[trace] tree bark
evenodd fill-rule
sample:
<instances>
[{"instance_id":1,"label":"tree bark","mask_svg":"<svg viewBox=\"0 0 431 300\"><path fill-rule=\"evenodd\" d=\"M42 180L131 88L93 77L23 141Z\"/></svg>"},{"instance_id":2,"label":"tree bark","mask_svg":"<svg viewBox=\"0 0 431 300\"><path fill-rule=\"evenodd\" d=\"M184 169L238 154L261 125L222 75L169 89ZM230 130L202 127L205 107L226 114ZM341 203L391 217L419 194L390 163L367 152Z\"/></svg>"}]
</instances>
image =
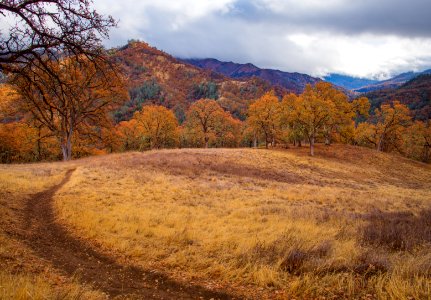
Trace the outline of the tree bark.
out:
<instances>
[{"instance_id":1,"label":"tree bark","mask_svg":"<svg viewBox=\"0 0 431 300\"><path fill-rule=\"evenodd\" d=\"M38 128L38 132L37 147L37 160L40 161L41 159L41 126L36 127Z\"/></svg>"},{"instance_id":2,"label":"tree bark","mask_svg":"<svg viewBox=\"0 0 431 300\"><path fill-rule=\"evenodd\" d=\"M331 139L329 135L326 135L325 138L325 144L326 146L330 146L331 144Z\"/></svg>"},{"instance_id":3,"label":"tree bark","mask_svg":"<svg viewBox=\"0 0 431 300\"><path fill-rule=\"evenodd\" d=\"M383 145L384 139L384 135L382 135L379 140L377 144L377 151L383 151Z\"/></svg>"},{"instance_id":4,"label":"tree bark","mask_svg":"<svg viewBox=\"0 0 431 300\"><path fill-rule=\"evenodd\" d=\"M265 133L265 146L267 150L269 148L269 144L268 146L269 142L269 138L267 133Z\"/></svg>"},{"instance_id":5,"label":"tree bark","mask_svg":"<svg viewBox=\"0 0 431 300\"><path fill-rule=\"evenodd\" d=\"M72 132L68 133L65 133L65 134L61 142L61 146L63 157L63 161L67 161L71 160L72 156Z\"/></svg>"},{"instance_id":6,"label":"tree bark","mask_svg":"<svg viewBox=\"0 0 431 300\"><path fill-rule=\"evenodd\" d=\"M314 133L310 138L310 155L313 156L314 156L314 144L315 140Z\"/></svg>"}]
</instances>

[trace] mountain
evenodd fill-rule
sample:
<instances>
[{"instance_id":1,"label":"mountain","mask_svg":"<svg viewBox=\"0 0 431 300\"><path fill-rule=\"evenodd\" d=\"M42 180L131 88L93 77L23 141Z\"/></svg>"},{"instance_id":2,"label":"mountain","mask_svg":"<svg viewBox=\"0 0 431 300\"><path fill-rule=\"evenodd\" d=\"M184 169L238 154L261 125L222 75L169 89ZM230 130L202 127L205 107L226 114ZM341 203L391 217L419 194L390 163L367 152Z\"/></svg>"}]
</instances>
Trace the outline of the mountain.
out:
<instances>
[{"instance_id":1,"label":"mountain","mask_svg":"<svg viewBox=\"0 0 431 300\"><path fill-rule=\"evenodd\" d=\"M378 80L374 80L365 78L354 77L346 75L338 74L330 74L322 78L325 80L333 84L344 88L348 90L353 90L366 86L375 84L379 82Z\"/></svg>"},{"instance_id":2,"label":"mountain","mask_svg":"<svg viewBox=\"0 0 431 300\"><path fill-rule=\"evenodd\" d=\"M418 76L417 76L398 87L391 87L379 90L372 91L362 95L369 98L372 105L372 110L378 107L383 103L390 102L394 100L398 100L407 105L412 111L415 119L426 120L431 118L431 74L427 74L427 72L423 72Z\"/></svg>"},{"instance_id":3,"label":"mountain","mask_svg":"<svg viewBox=\"0 0 431 300\"><path fill-rule=\"evenodd\" d=\"M115 120L120 121L130 119L135 111L140 110L144 104L152 103L165 106L173 110L180 121L184 120L185 114L191 103L202 98L211 98L217 100L222 107L230 112L237 118L244 119L249 102L261 96L266 92L272 90L273 86L264 80L256 78L233 79L212 71L199 68L181 61L162 51L150 46L146 42L132 41L123 47L113 49L109 51L112 60L118 63L128 82L130 99L119 109L114 114ZM289 91L283 88L276 88L276 93L281 96Z\"/></svg>"},{"instance_id":4,"label":"mountain","mask_svg":"<svg viewBox=\"0 0 431 300\"><path fill-rule=\"evenodd\" d=\"M250 63L244 64L220 61L216 59L209 58L207 59L181 59L182 61L203 69L210 70L222 74L231 78L242 79L247 79L255 77L265 80L275 86L279 86L295 93L301 93L307 84L314 84L322 80L305 74L284 72L279 70L266 69L262 69Z\"/></svg>"},{"instance_id":5,"label":"mountain","mask_svg":"<svg viewBox=\"0 0 431 300\"><path fill-rule=\"evenodd\" d=\"M400 74L392 78L386 80L380 81L376 83L367 85L360 88L354 89L355 92L364 93L379 90L391 88L394 88L402 86L403 84L419 76L425 74L431 74L431 69L420 72L408 72Z\"/></svg>"}]
</instances>

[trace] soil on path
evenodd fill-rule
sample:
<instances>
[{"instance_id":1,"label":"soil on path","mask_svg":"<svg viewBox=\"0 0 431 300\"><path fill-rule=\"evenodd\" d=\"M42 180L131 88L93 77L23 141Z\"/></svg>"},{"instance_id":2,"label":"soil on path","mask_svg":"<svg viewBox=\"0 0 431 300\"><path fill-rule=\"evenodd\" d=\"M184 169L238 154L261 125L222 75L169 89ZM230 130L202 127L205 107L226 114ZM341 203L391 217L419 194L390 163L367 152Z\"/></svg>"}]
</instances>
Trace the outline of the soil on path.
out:
<instances>
[{"instance_id":1,"label":"soil on path","mask_svg":"<svg viewBox=\"0 0 431 300\"><path fill-rule=\"evenodd\" d=\"M73 170L69 170L62 181L58 184L40 193L34 195L27 203L25 211L25 242L42 258L67 275L77 277L80 281L106 293L110 298L129 299L233 299L233 297L223 292L213 291L200 286L188 285L171 280L164 275L147 271L134 266L119 265L113 258L98 252L86 243L70 235L66 229L55 221L53 206L53 198L55 194L71 177Z\"/></svg>"}]
</instances>

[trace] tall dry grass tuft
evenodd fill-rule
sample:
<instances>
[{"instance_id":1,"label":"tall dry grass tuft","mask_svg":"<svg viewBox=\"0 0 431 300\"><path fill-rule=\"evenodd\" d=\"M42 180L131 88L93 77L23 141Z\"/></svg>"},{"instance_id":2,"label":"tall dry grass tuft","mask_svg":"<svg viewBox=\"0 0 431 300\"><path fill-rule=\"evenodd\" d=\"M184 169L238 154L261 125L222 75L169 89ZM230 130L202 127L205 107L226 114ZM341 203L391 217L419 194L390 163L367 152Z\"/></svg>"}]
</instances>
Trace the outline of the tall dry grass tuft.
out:
<instances>
[{"instance_id":1,"label":"tall dry grass tuft","mask_svg":"<svg viewBox=\"0 0 431 300\"><path fill-rule=\"evenodd\" d=\"M377 247L385 247L393 251L408 251L421 246L427 245L431 245L431 208L428 208L421 211L416 215L411 212L406 211L402 212L383 212L379 211L371 213L367 218L368 224L361 229L361 242L367 244Z\"/></svg>"}]
</instances>

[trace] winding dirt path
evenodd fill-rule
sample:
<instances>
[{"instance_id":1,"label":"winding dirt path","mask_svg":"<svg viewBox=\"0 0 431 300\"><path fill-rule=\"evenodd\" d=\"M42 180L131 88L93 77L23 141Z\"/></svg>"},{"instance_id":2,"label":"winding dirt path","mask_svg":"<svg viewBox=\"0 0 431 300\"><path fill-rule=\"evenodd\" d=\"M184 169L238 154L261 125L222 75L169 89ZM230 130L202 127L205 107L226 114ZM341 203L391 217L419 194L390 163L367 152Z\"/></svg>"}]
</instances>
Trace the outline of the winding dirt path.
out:
<instances>
[{"instance_id":1,"label":"winding dirt path","mask_svg":"<svg viewBox=\"0 0 431 300\"><path fill-rule=\"evenodd\" d=\"M137 267L120 265L112 258L98 252L82 241L70 235L63 226L55 222L53 207L53 198L55 194L62 186L68 182L74 170L68 170L62 182L40 193L34 195L27 203L25 211L25 232L24 237L27 244L42 258L50 262L53 266L69 276L76 276L83 283L89 284L95 288L104 292L112 298L143 299L233 299L233 297L225 293L212 291L199 286L182 284L174 281L161 274L155 274Z\"/></svg>"}]
</instances>

